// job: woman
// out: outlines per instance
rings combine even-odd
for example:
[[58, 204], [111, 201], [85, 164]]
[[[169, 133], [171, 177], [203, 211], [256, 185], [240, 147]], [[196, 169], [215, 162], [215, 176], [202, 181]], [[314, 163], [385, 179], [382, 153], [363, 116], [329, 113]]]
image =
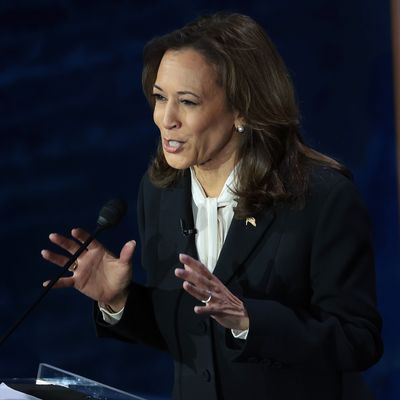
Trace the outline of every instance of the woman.
[[[96, 301], [96, 319], [99, 334], [150, 345], [171, 352], [175, 362], [174, 399], [331, 399], [358, 398], [349, 388], [357, 377], [353, 372], [364, 370], [377, 362], [383, 351], [380, 337], [381, 321], [376, 308], [373, 260], [367, 215], [345, 167], [304, 145], [299, 134], [299, 116], [291, 82], [283, 63], [265, 32], [251, 18], [236, 14], [218, 14], [199, 19], [176, 31], [151, 41], [144, 51], [143, 88], [154, 111], [154, 119], [161, 136], [157, 154], [141, 183], [138, 200], [138, 221], [142, 246], [142, 263], [148, 278], [147, 287], [132, 282], [131, 261], [136, 244], [133, 240], [125, 244], [118, 257], [112, 256], [98, 241], [91, 244], [71, 276], [60, 280], [57, 287], [74, 287]], [[72, 253], [77, 249], [76, 241], [55, 234], [50, 236], [51, 241]], [[42, 256], [57, 265], [64, 265], [66, 258], [45, 249]], [[72, 237], [83, 243], [88, 234], [80, 229], [73, 229]]]

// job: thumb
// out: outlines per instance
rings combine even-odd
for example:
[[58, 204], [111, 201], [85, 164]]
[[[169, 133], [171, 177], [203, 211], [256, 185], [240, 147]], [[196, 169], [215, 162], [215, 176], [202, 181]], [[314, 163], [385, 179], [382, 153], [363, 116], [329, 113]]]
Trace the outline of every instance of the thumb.
[[120, 258], [119, 256], [121, 262], [129, 264], [131, 262], [136, 246], [136, 242], [133, 240], [132, 240], [128, 242], [122, 247], [120, 254]]

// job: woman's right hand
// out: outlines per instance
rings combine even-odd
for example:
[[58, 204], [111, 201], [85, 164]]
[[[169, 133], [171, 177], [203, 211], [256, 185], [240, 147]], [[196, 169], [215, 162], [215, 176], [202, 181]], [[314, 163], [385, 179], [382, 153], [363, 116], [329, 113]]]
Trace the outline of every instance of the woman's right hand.
[[[120, 252], [119, 258], [110, 253], [100, 242], [94, 240], [83, 253], [79, 256], [78, 261], [77, 268], [73, 270], [73, 275], [68, 277], [63, 277], [58, 280], [54, 286], [55, 288], [74, 287], [82, 293], [96, 301], [109, 305], [113, 310], [118, 311], [124, 307], [128, 293], [128, 288], [132, 278], [132, 259], [136, 245], [136, 241], [129, 241], [122, 248]], [[80, 245], [77, 241], [83, 243], [90, 235], [80, 228], [71, 230], [71, 235], [75, 240], [67, 238], [59, 234], [50, 234], [49, 238], [52, 243], [67, 251], [72, 255], [77, 251]], [[41, 254], [43, 258], [58, 266], [63, 267], [70, 258], [59, 254], [49, 250], [42, 250]], [[43, 285], [45, 286], [50, 281], [45, 281]]]

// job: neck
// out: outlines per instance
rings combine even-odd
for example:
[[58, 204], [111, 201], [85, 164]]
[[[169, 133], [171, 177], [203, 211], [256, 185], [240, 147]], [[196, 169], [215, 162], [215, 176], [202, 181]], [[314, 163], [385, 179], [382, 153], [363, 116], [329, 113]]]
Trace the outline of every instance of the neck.
[[228, 177], [234, 168], [235, 166], [235, 159], [234, 154], [231, 158], [217, 168], [208, 168], [204, 166], [199, 165], [194, 166], [194, 170], [197, 178], [203, 189], [208, 197], [218, 197], [220, 194]]

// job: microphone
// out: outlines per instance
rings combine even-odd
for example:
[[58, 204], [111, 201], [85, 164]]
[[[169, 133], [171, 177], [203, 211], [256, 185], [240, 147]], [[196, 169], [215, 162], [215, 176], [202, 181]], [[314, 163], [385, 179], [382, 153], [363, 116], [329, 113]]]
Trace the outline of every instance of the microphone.
[[185, 221], [181, 218], [180, 221], [181, 230], [183, 234], [185, 237], [189, 237], [193, 236], [197, 234], [197, 229], [196, 229], [193, 227], [187, 227], [187, 225]]
[[127, 204], [124, 200], [120, 199], [115, 199], [107, 202], [101, 209], [98, 216], [97, 223], [98, 229], [104, 230], [112, 227], [118, 224], [122, 219], [125, 215], [127, 211]]
[[55, 284], [68, 270], [82, 253], [83, 251], [87, 250], [88, 245], [96, 238], [99, 233], [116, 225], [120, 222], [127, 212], [127, 203], [121, 199], [109, 200], [101, 209], [97, 221], [97, 226], [94, 233], [87, 238], [86, 240], [70, 258], [63, 267], [59, 275], [51, 280], [37, 299], [2, 337], [0, 340], [0, 347], [6, 340], [18, 327], [40, 302]]

